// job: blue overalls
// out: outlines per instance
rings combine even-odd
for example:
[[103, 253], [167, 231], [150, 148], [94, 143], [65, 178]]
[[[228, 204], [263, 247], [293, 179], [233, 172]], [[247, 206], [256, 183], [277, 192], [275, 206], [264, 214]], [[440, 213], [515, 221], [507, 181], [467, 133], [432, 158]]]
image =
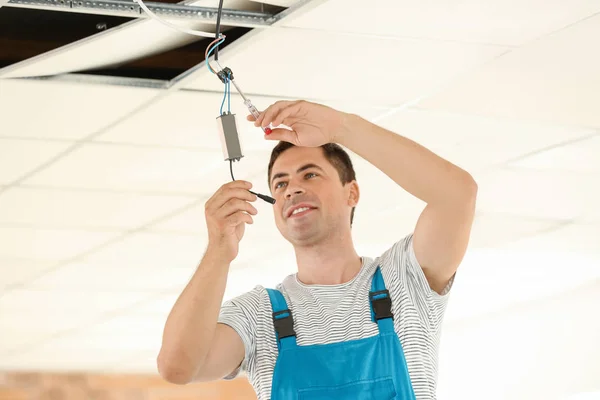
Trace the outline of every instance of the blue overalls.
[[322, 400], [326, 399], [345, 400], [415, 400], [414, 394], [401, 344], [394, 330], [393, 315], [391, 309], [391, 298], [385, 285], [379, 266], [373, 277], [369, 299], [371, 306], [372, 321], [376, 321], [379, 331], [379, 335], [368, 338], [337, 343], [302, 346], [297, 346], [292, 315], [282, 294], [278, 290], [268, 289], [273, 313], [273, 319], [279, 352], [274, 371], [272, 382], [271, 400]]

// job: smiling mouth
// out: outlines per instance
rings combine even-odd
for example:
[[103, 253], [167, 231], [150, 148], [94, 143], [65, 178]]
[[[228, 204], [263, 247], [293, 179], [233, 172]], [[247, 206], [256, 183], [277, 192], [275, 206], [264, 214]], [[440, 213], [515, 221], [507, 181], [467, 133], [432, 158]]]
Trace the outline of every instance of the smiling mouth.
[[297, 218], [305, 215], [309, 213], [314, 210], [314, 208], [308, 207], [301, 207], [299, 208], [294, 210], [290, 216], [287, 218]]

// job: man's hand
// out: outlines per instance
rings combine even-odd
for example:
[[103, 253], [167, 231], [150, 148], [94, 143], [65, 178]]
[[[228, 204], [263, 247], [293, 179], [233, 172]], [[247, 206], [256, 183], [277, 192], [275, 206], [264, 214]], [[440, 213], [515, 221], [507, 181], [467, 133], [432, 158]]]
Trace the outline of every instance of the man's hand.
[[208, 230], [209, 242], [207, 253], [211, 255], [218, 254], [221, 259], [228, 263], [234, 260], [237, 256], [239, 248], [239, 243], [243, 236], [245, 229], [245, 224], [253, 224], [252, 215], [257, 215], [257, 209], [249, 203], [256, 201], [257, 197], [249, 191], [252, 187], [251, 183], [243, 181], [236, 181], [223, 184], [205, 204], [205, 213]]
[[[247, 116], [249, 121], [255, 121], [255, 126], [267, 127], [271, 125], [275, 128], [270, 135], [265, 135], [265, 139], [287, 141], [297, 146], [308, 147], [318, 147], [327, 143], [336, 142], [343, 133], [346, 114], [326, 106], [305, 101], [278, 101], [266, 109], [257, 120], [252, 115]], [[276, 128], [281, 125], [285, 125], [291, 129]]]

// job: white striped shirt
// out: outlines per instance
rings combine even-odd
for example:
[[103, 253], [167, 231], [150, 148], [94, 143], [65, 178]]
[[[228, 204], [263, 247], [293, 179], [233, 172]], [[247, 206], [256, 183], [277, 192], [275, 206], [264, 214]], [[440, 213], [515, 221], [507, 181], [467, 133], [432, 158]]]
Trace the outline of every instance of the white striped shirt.
[[[305, 285], [298, 281], [295, 274], [289, 276], [277, 287], [283, 294], [292, 313], [298, 345], [324, 344], [366, 338], [379, 334], [377, 324], [371, 321], [370, 305], [368, 294], [371, 288], [371, 278], [379, 264], [387, 288], [390, 292], [395, 329], [401, 341], [417, 400], [434, 400], [436, 396], [437, 365], [441, 326], [452, 280], [441, 295], [430, 289], [424, 274], [415, 257], [412, 244], [412, 234], [395, 244], [383, 254], [375, 259], [364, 257], [362, 268], [355, 278], [348, 282], [337, 285]], [[255, 289], [225, 303], [221, 310], [219, 321], [232, 327], [241, 337], [245, 347], [244, 367], [259, 400], [270, 400], [273, 371], [278, 353], [272, 319], [272, 311], [267, 291], [258, 285]]]

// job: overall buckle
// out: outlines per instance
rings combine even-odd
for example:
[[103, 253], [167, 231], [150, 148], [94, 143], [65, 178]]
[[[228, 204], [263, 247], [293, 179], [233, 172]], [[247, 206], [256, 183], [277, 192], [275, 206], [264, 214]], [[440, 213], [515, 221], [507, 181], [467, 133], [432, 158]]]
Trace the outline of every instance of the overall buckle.
[[389, 318], [393, 319], [392, 306], [391, 298], [388, 290], [382, 290], [384, 291], [370, 292], [369, 296], [373, 311], [375, 315], [375, 321], [382, 319]]
[[[293, 321], [291, 313], [292, 312], [288, 309], [281, 311], [273, 313], [273, 323], [279, 339], [282, 339], [287, 337], [296, 336], [293, 326]], [[281, 315], [288, 314], [285, 316]]]

